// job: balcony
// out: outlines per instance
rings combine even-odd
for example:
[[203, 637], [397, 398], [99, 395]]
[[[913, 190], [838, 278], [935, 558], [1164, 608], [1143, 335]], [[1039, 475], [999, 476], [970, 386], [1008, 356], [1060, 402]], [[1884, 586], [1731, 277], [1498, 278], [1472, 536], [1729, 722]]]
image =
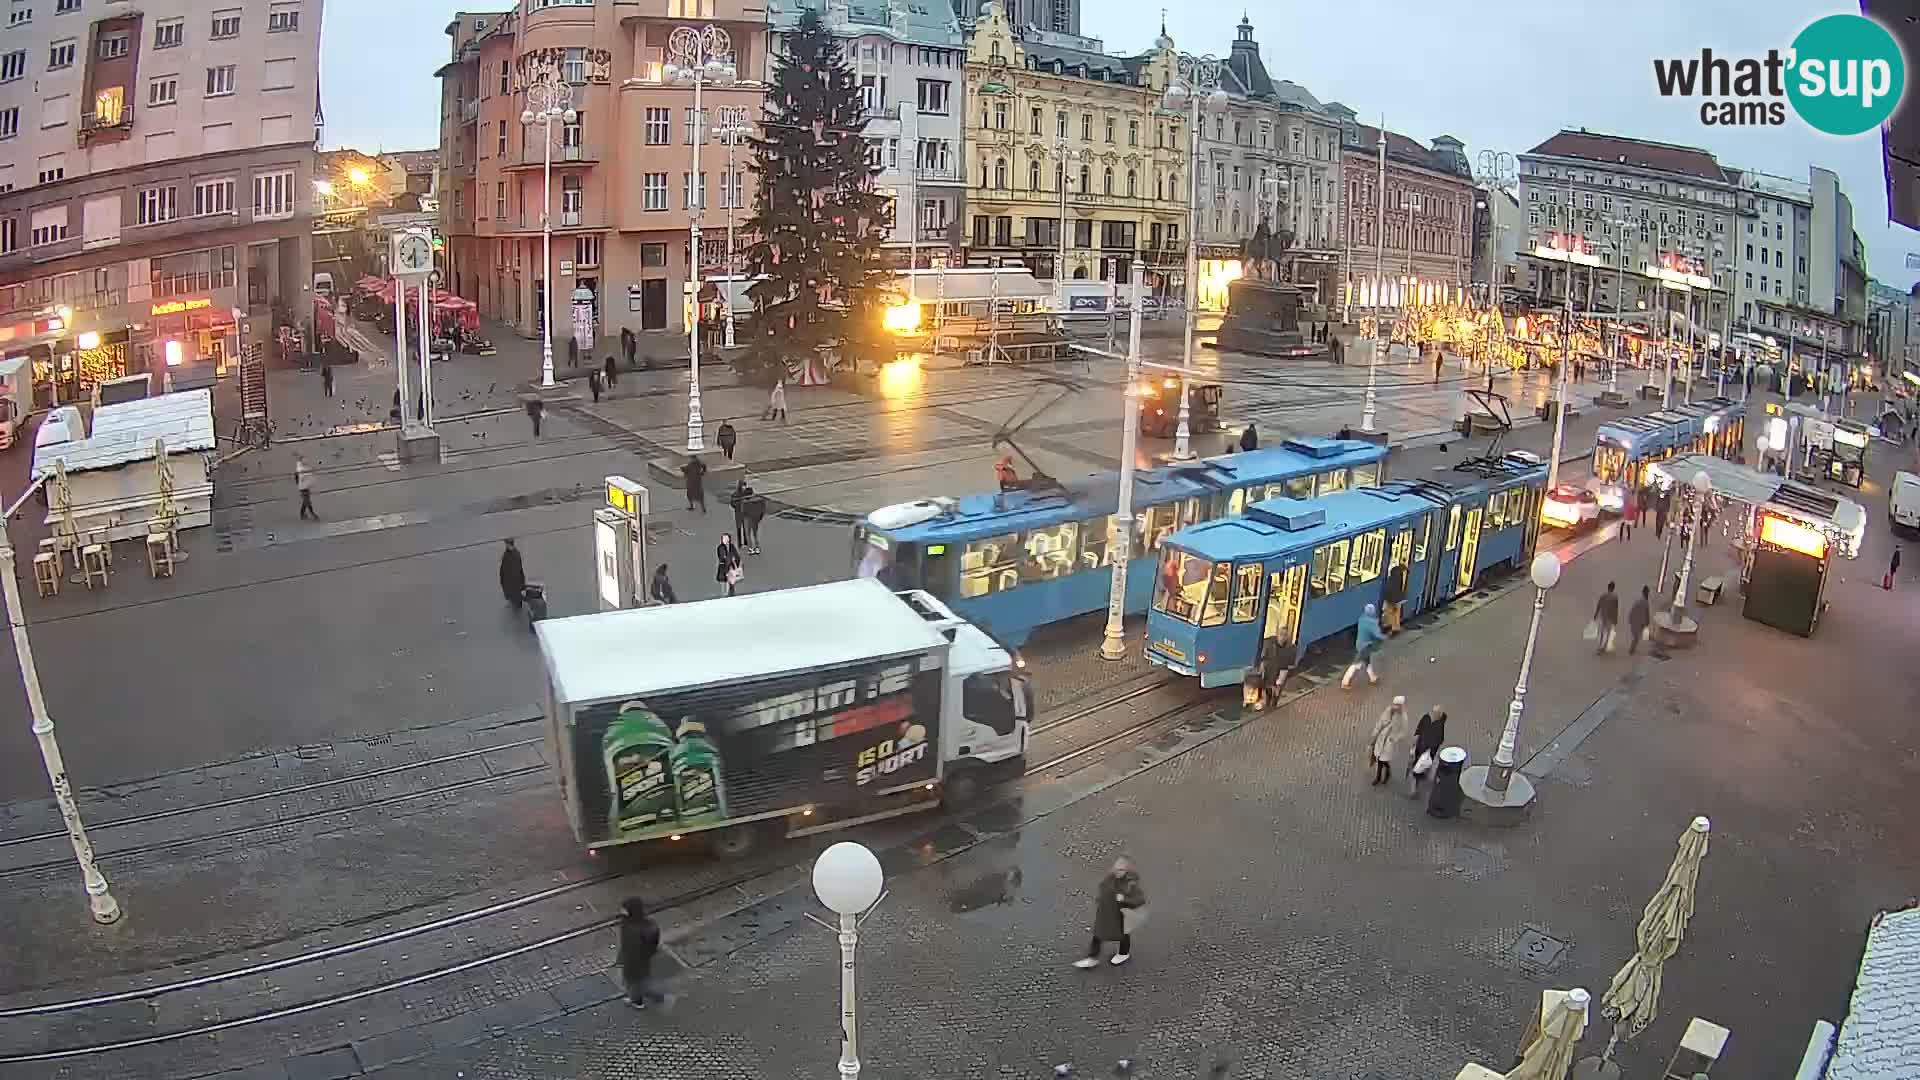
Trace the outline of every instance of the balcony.
[[[592, 147], [572, 145], [554, 145], [551, 160], [554, 169], [590, 167], [599, 163], [598, 155]], [[517, 156], [511, 153], [503, 157], [501, 167], [506, 172], [517, 172], [543, 169], [546, 165], [545, 151], [536, 141], [520, 150]]]
[[916, 182], [922, 183], [963, 185], [968, 182], [958, 167], [935, 168], [931, 167], [919, 167], [914, 170]]
[[104, 111], [89, 111], [82, 114], [77, 133], [78, 145], [85, 146], [93, 137], [110, 132], [129, 132], [133, 126], [134, 108], [131, 104], [123, 104], [116, 109]]
[[480, 106], [477, 99], [458, 101], [456, 113], [462, 125], [471, 125], [477, 122], [480, 111]]

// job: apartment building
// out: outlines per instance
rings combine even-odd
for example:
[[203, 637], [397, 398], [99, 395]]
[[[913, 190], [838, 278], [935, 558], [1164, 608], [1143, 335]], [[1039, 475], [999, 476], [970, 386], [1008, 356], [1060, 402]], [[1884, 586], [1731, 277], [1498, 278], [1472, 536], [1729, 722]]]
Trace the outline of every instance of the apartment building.
[[1229, 94], [1227, 107], [1206, 112], [1199, 133], [1200, 168], [1194, 176], [1200, 189], [1195, 234], [1200, 245], [1197, 299], [1202, 310], [1224, 310], [1228, 284], [1242, 275], [1241, 251], [1261, 222], [1292, 234], [1291, 262], [1295, 281], [1322, 298], [1332, 295], [1338, 264], [1341, 123], [1311, 93], [1294, 83], [1272, 78], [1261, 56], [1253, 25], [1244, 16], [1220, 71], [1220, 86]]
[[[1430, 303], [1463, 294], [1470, 280], [1473, 209], [1478, 193], [1460, 140], [1442, 135], [1426, 146], [1403, 134], [1362, 124], [1351, 108], [1333, 101], [1323, 108], [1341, 121], [1341, 181], [1345, 189], [1345, 277], [1354, 307], [1397, 308], [1410, 303]], [[1381, 201], [1380, 147], [1385, 140], [1384, 205]]]
[[[717, 128], [756, 132], [765, 90], [767, 10], [755, 0], [686, 0], [653, 6], [525, 0], [510, 12], [458, 14], [447, 24], [452, 56], [442, 68], [442, 223], [448, 240], [446, 278], [455, 290], [478, 304], [482, 313], [530, 337], [540, 335], [551, 276], [557, 319], [578, 289], [590, 297], [601, 337], [633, 329], [647, 355], [682, 355], [691, 307], [685, 290], [696, 266], [702, 279], [727, 273], [734, 262], [726, 244], [728, 215], [743, 223], [751, 211], [749, 151], [743, 142], [732, 153]], [[679, 28], [713, 28], [722, 34], [736, 79], [702, 86], [702, 118], [695, 115], [692, 83], [670, 79], [669, 37]], [[574, 120], [521, 122], [535, 85], [557, 87]], [[552, 267], [542, 259], [543, 215], [552, 222]], [[693, 252], [690, 226], [700, 220], [701, 248]]]
[[323, 0], [4, 0], [7, 30], [0, 37], [0, 356], [30, 355], [41, 404], [84, 398], [97, 381], [168, 365], [209, 364], [221, 372], [243, 346], [270, 338], [277, 317], [301, 322], [310, 296], [314, 150], [319, 122], [318, 66]]
[[969, 40], [967, 63], [966, 158], [969, 221], [968, 260], [977, 265], [1027, 265], [1039, 277], [1129, 282], [1136, 263], [1147, 265], [1147, 284], [1157, 291], [1178, 285], [1184, 269], [1188, 145], [1182, 120], [1165, 116], [1158, 107], [1173, 72], [1172, 42], [1163, 35], [1150, 52], [1131, 57], [1114, 56], [1097, 40], [1013, 26], [997, 3], [986, 5]]
[[888, 265], [931, 267], [937, 260], [950, 259], [963, 234], [967, 180], [962, 169], [965, 107], [965, 45], [956, 16], [949, 9], [900, 0], [855, 5], [825, 0], [776, 0], [769, 17], [773, 29], [764, 80], [770, 82], [772, 58], [784, 51], [783, 39], [809, 10], [819, 13], [830, 32], [841, 40], [845, 59], [856, 75], [868, 117], [862, 136], [868, 141], [870, 161], [880, 170], [874, 181], [875, 189], [893, 200], [894, 214], [884, 242]]

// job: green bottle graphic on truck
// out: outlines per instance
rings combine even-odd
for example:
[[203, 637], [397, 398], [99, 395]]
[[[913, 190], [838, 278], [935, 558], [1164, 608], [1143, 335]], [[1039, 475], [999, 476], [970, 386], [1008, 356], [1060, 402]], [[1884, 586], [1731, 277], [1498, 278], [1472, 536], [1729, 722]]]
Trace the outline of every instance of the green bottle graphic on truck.
[[726, 816], [724, 785], [721, 757], [708, 737], [703, 723], [689, 718], [683, 720], [678, 731], [678, 740], [672, 748], [670, 759], [680, 818], [683, 823], [695, 823], [720, 819]]
[[609, 829], [616, 834], [670, 824], [678, 820], [678, 806], [670, 760], [675, 745], [669, 726], [642, 702], [635, 701], [622, 704], [617, 718], [609, 725], [602, 740], [602, 753], [610, 794]]

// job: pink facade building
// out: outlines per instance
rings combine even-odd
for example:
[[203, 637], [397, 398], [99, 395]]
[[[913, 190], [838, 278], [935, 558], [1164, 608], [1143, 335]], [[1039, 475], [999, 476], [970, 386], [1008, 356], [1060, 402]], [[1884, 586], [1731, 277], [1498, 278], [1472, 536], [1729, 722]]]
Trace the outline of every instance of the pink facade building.
[[[542, 209], [552, 216], [553, 315], [562, 327], [570, 325], [569, 300], [582, 288], [592, 297], [596, 336], [605, 339], [629, 328], [640, 336], [643, 356], [685, 356], [685, 290], [693, 264], [689, 227], [695, 214], [701, 214], [700, 278], [728, 273], [727, 224], [730, 213], [740, 225], [751, 211], [749, 150], [741, 144], [728, 164], [728, 148], [712, 130], [731, 124], [749, 129], [760, 121], [767, 34], [766, 8], [751, 0], [525, 0], [512, 12], [458, 13], [447, 26], [453, 57], [442, 69], [441, 201], [448, 287], [479, 304], [482, 315], [537, 337], [549, 273], [542, 260]], [[669, 36], [680, 27], [718, 27], [727, 37], [737, 81], [702, 89], [703, 120], [695, 121], [692, 85], [667, 80]], [[575, 122], [553, 121], [550, 146], [545, 122], [522, 123], [530, 86], [545, 79], [564, 87]], [[701, 140], [698, 174], [692, 163], [695, 138]], [[551, 184], [544, 162], [551, 149]]]

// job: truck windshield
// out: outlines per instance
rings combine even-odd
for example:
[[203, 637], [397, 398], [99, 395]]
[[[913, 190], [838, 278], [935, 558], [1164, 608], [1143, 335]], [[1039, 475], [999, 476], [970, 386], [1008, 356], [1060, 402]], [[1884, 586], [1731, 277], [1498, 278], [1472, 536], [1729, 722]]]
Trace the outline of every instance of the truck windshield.
[[1191, 624], [1216, 625], [1223, 619], [1230, 587], [1231, 563], [1211, 561], [1168, 547], [1163, 553], [1153, 597], [1153, 610]]
[[1622, 447], [1599, 441], [1596, 445], [1592, 461], [1594, 478], [1603, 483], [1611, 484], [1620, 482], [1624, 472], [1625, 462], [1625, 452]]

